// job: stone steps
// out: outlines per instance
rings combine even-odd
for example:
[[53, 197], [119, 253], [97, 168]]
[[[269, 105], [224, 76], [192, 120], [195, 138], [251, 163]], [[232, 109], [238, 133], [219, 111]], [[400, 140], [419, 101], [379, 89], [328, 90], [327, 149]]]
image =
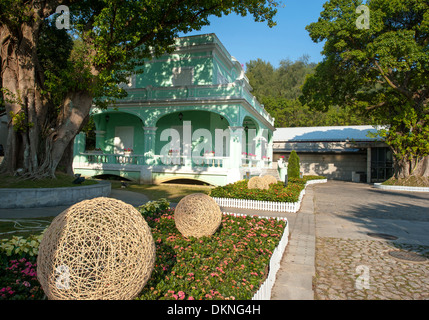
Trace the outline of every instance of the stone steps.
[[280, 177], [277, 169], [271, 168], [267, 169], [262, 169], [262, 171], [260, 175], [261, 176], [269, 175], [273, 176], [278, 180], [276, 181], [280, 181]]

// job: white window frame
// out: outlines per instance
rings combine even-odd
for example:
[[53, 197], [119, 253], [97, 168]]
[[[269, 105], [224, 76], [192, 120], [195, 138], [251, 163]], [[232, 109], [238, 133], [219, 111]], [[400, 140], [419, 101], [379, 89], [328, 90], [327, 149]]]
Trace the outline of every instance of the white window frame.
[[[172, 71], [172, 82], [173, 86], [182, 86], [193, 85], [194, 81], [194, 67], [174, 67]], [[176, 77], [182, 73], [184, 71], [190, 71], [190, 77], [191, 75], [190, 83], [180, 83], [176, 82], [179, 80]]]

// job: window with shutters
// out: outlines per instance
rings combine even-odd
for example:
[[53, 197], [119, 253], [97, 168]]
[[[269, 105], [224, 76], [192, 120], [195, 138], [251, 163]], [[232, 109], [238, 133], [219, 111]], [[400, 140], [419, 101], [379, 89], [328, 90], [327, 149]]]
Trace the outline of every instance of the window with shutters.
[[181, 67], [177, 68], [173, 68], [173, 75], [172, 80], [173, 86], [180, 86], [193, 85], [193, 67]]

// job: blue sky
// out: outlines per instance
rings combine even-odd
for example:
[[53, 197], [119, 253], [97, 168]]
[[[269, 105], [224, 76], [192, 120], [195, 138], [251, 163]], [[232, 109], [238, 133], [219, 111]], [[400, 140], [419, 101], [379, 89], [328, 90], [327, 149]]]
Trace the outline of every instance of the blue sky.
[[255, 22], [252, 16], [243, 17], [235, 15], [224, 16], [220, 18], [214, 17], [210, 19], [210, 26], [203, 27], [202, 30], [189, 33], [186, 35], [193, 35], [207, 33], [215, 33], [226, 48], [234, 57], [244, 65], [251, 60], [261, 59], [270, 62], [274, 67], [278, 67], [280, 60], [285, 59], [296, 60], [305, 54], [310, 55], [310, 62], [320, 62], [323, 58], [320, 53], [323, 48], [323, 44], [317, 44], [312, 41], [308, 33], [305, 29], [307, 25], [318, 20], [321, 11], [323, 11], [323, 4], [328, 0], [283, 0], [284, 7], [278, 8], [278, 12], [275, 19], [278, 25], [270, 29], [265, 22]]

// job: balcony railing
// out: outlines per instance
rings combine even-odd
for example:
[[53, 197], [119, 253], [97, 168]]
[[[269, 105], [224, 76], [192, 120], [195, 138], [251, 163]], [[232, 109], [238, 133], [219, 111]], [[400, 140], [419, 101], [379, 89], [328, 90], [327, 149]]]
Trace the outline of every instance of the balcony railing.
[[264, 108], [252, 94], [238, 82], [233, 83], [213, 85], [184, 86], [162, 87], [149, 87], [143, 88], [127, 89], [128, 96], [123, 99], [123, 101], [146, 101], [169, 100], [189, 100], [212, 99], [244, 99], [261, 115], [272, 125], [274, 125], [274, 119]]
[[[147, 165], [172, 167], [176, 166], [191, 167], [224, 168], [228, 168], [230, 164], [230, 157], [208, 156], [194, 156], [192, 157], [180, 155], [156, 155], [149, 157], [137, 154], [110, 154], [102, 153], [86, 152], [80, 154], [81, 158], [80, 163], [95, 164], [131, 165]], [[271, 166], [271, 161], [268, 159], [258, 159], [250, 157], [248, 158], [242, 158], [241, 166], [251, 168], [267, 168]]]
[[87, 153], [81, 153], [81, 156], [85, 158], [85, 162], [93, 164], [124, 164], [141, 165], [145, 165], [145, 155], [129, 154], [130, 155], [122, 154], [116, 154], [94, 153], [89, 152]]
[[229, 157], [207, 156], [202, 157], [200, 156], [194, 156], [192, 157], [180, 155], [156, 155], [153, 157], [156, 165], [167, 166], [176, 166], [199, 167], [224, 168], [228, 167], [228, 161]]

